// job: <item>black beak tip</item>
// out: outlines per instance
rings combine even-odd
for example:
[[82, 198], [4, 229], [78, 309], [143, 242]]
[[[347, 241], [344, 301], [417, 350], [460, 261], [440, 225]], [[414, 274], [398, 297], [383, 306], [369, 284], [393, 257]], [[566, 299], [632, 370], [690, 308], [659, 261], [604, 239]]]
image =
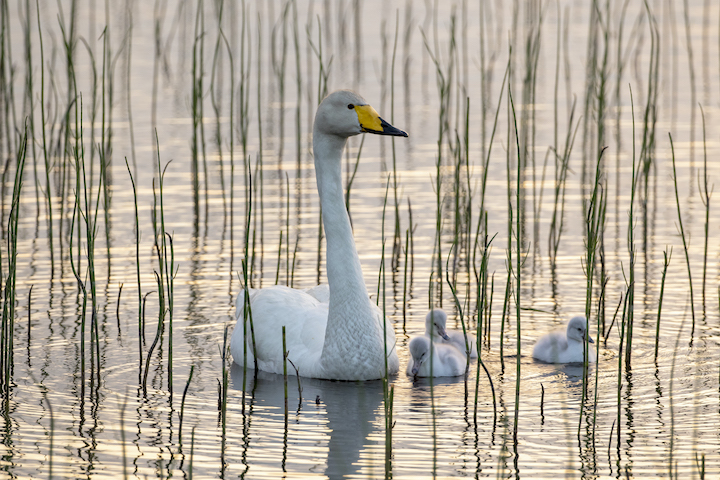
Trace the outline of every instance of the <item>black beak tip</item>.
[[379, 134], [384, 135], [408, 137], [407, 133], [393, 126], [380, 117], [382, 129], [383, 128], [382, 132], [378, 132]]

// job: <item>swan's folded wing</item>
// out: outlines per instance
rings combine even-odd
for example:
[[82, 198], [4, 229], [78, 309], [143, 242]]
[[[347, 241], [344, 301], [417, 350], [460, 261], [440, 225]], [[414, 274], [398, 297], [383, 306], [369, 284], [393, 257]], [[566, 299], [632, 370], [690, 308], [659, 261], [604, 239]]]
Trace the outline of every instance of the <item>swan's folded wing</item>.
[[[286, 349], [289, 353], [288, 357], [301, 373], [307, 375], [310, 369], [317, 366], [322, 348], [327, 320], [327, 304], [322, 304], [314, 297], [302, 291], [282, 286], [274, 286], [253, 292], [251, 306], [256, 352], [259, 368], [266, 372], [283, 373], [282, 327], [285, 326]], [[243, 362], [235, 354], [242, 356], [242, 347], [243, 335], [241, 331], [232, 335], [231, 352], [237, 364]], [[293, 367], [289, 364], [288, 373], [295, 374]], [[235, 330], [242, 329], [242, 324], [239, 320]], [[252, 344], [252, 339], [248, 333], [248, 345]]]
[[330, 295], [329, 284], [322, 284], [304, 290], [302, 291], [313, 297], [320, 303], [328, 303]]
[[549, 363], [562, 363], [561, 357], [568, 348], [567, 338], [564, 331], [558, 330], [549, 333], [541, 337], [537, 342], [533, 349], [533, 358]]

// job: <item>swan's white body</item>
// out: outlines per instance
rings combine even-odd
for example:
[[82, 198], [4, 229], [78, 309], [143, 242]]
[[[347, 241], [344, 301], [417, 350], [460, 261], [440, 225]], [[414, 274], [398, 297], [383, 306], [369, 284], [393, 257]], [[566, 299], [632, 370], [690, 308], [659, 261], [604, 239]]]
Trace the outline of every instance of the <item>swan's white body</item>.
[[[406, 372], [408, 376], [429, 377], [459, 376], [465, 373], [467, 363], [465, 355], [453, 345], [440, 343], [433, 343], [430, 337], [424, 335], [412, 338], [408, 345], [410, 352], [410, 356]], [[431, 363], [432, 365], [432, 376], [431, 373]]]
[[[559, 330], [551, 332], [539, 338], [534, 347], [532, 356], [536, 359], [548, 363], [578, 363], [584, 361], [585, 339], [587, 335], [587, 321], [585, 317], [581, 316], [577, 316], [572, 318], [568, 323], [566, 330]], [[592, 345], [588, 345], [588, 362], [595, 362], [597, 359], [597, 355]], [[594, 343], [592, 337], [588, 337], [589, 343]]]
[[[297, 368], [300, 376], [342, 380], [365, 380], [382, 378], [387, 373], [395, 373], [400, 369], [392, 323], [383, 322], [382, 312], [369, 299], [344, 200], [341, 157], [348, 137], [365, 132], [389, 135], [408, 136], [382, 120], [360, 96], [350, 91], [337, 91], [325, 98], [317, 110], [313, 131], [313, 145], [317, 185], [327, 245], [326, 262], [328, 285], [301, 290], [280, 286], [248, 291], [254, 328], [255, 348], [253, 352], [249, 324], [244, 324], [244, 291], [240, 293], [236, 301], [237, 324], [233, 332], [230, 347], [234, 361], [242, 366], [245, 354], [250, 367], [256, 358], [260, 370], [277, 373], [283, 372], [282, 326], [286, 327], [286, 347], [289, 359]], [[288, 373], [295, 374], [294, 368], [288, 364]], [[247, 342], [243, 332], [247, 328]]]
[[[433, 309], [426, 315], [426, 329], [425, 334], [431, 337], [436, 344], [451, 344], [463, 352], [467, 351], [465, 340], [465, 336], [461, 330], [446, 330], [447, 314], [441, 309]], [[470, 349], [470, 358], [477, 358], [477, 354], [476, 341], [474, 335], [467, 333], [467, 339]]]

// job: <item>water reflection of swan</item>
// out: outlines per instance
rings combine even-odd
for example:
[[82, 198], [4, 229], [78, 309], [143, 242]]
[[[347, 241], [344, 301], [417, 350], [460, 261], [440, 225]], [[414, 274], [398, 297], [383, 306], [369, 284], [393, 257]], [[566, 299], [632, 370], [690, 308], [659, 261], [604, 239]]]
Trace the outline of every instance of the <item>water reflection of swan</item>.
[[[585, 337], [590, 343], [594, 343], [592, 337], [587, 337], [587, 321], [585, 317], [581, 316], [576, 316], [569, 321], [565, 331], [560, 330], [548, 333], [539, 338], [533, 349], [533, 358], [548, 363], [565, 363], [584, 362]], [[596, 361], [597, 357], [595, 350], [592, 346], [588, 345], [588, 360], [592, 362]]]
[[422, 335], [412, 338], [408, 345], [410, 352], [410, 357], [407, 368], [406, 373], [411, 376], [427, 377], [431, 376], [431, 367], [433, 377], [457, 376], [465, 373], [467, 363], [465, 355], [452, 344], [433, 343], [430, 337]]
[[[382, 411], [383, 394], [381, 381], [349, 382], [337, 382], [308, 378], [301, 379], [302, 393], [302, 409], [298, 410], [299, 397], [295, 376], [288, 380], [288, 405], [291, 422], [289, 429], [300, 434], [291, 434], [292, 443], [288, 448], [288, 461], [302, 460], [304, 464], [312, 463], [316, 458], [319, 462], [326, 461], [324, 474], [329, 478], [344, 478], [349, 475], [358, 475], [362, 468], [360, 454], [376, 445], [379, 450], [384, 446], [379, 442], [368, 441], [369, 436], [381, 437]], [[248, 368], [246, 391], [249, 396], [254, 389], [255, 406], [252, 414], [254, 418], [250, 425], [249, 436], [262, 439], [268, 437], [268, 432], [261, 430], [259, 426], [267, 428], [268, 422], [255, 420], [267, 414], [272, 422], [282, 424], [282, 414], [284, 407], [284, 385], [282, 375], [259, 372], [255, 385], [252, 369]], [[243, 367], [233, 363], [231, 371], [232, 389], [242, 390], [243, 378]], [[327, 437], [327, 458], [322, 458], [322, 446], [317, 443], [317, 435], [310, 436], [307, 432], [319, 432]], [[277, 445], [273, 445], [272, 453], [277, 451]], [[311, 460], [301, 457], [310, 454]]]
[[[425, 335], [432, 336], [434, 343], [444, 343], [451, 344], [458, 348], [462, 352], [466, 352], [466, 347], [465, 336], [461, 330], [446, 330], [447, 314], [441, 309], [432, 309], [426, 316], [426, 328]], [[470, 358], [477, 358], [477, 353], [475, 337], [468, 333], [467, 340], [470, 350]]]
[[[329, 288], [328, 303], [306, 291], [277, 286], [249, 291], [255, 335], [256, 355], [260, 370], [276, 373], [282, 372], [283, 356], [281, 334], [282, 326], [286, 327], [287, 349], [291, 360], [298, 367], [300, 376], [331, 379], [352, 380], [379, 379], [385, 375], [386, 347], [388, 352], [387, 365], [390, 373], [398, 372], [399, 362], [395, 346], [395, 335], [391, 324], [386, 325], [387, 334], [383, 336], [383, 317], [380, 311], [369, 299], [345, 204], [342, 176], [342, 153], [348, 137], [365, 132], [383, 135], [408, 136], [380, 118], [375, 110], [357, 94], [349, 91], [337, 91], [325, 98], [318, 108], [313, 126], [313, 148], [317, 183], [327, 244], [326, 265]], [[231, 352], [236, 363], [243, 364], [244, 325], [243, 320], [244, 290], [236, 300], [236, 314], [238, 321], [231, 338]], [[248, 365], [254, 361], [248, 334]]]

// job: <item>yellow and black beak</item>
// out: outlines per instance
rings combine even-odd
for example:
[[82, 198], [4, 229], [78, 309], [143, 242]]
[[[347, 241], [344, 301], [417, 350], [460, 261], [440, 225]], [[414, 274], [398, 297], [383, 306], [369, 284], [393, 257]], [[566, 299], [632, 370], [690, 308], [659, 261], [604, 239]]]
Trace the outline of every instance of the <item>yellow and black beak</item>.
[[407, 133], [394, 127], [380, 117], [371, 105], [362, 105], [360, 106], [353, 106], [357, 114], [361, 129], [364, 132], [382, 135], [384, 135], [408, 137]]

